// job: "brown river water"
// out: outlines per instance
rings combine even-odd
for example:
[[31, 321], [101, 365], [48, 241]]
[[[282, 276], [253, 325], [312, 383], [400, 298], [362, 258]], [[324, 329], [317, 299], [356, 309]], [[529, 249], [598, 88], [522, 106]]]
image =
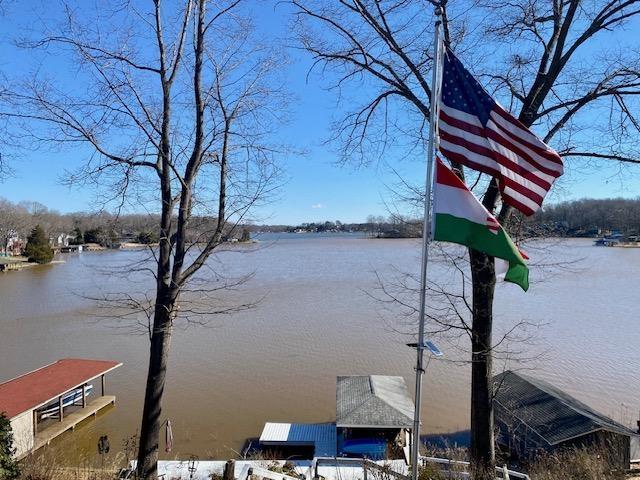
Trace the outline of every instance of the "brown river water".
[[[247, 438], [259, 436], [265, 421], [302, 422], [331, 422], [335, 416], [335, 376], [349, 374], [404, 375], [412, 392], [415, 356], [404, 344], [410, 340], [412, 328], [401, 312], [373, 298], [380, 296], [378, 277], [388, 284], [402, 272], [418, 272], [420, 249], [419, 240], [376, 240], [350, 236], [289, 234], [262, 238], [258, 248], [236, 247], [219, 255], [201, 275], [209, 282], [217, 271], [233, 277], [253, 273], [252, 278], [234, 291], [197, 301], [198, 310], [212, 310], [214, 305], [261, 300], [255, 308], [230, 315], [203, 315], [190, 322], [178, 322], [173, 341], [162, 416], [173, 423], [174, 450], [164, 458], [195, 456], [222, 459], [235, 457]], [[497, 337], [520, 320], [539, 327], [527, 330], [525, 343], [516, 343], [496, 361], [496, 372], [508, 367], [526, 368], [530, 375], [542, 377], [626, 425], [634, 426], [640, 412], [640, 249], [593, 247], [591, 240], [568, 240], [532, 246], [528, 253], [532, 259], [531, 290], [525, 294], [515, 285], [499, 284], [496, 291], [495, 317]], [[137, 431], [142, 404], [147, 363], [148, 340], [135, 325], [144, 318], [117, 318], [114, 312], [91, 298], [122, 291], [137, 297], [151, 284], [143, 272], [132, 272], [134, 263], [145, 257], [140, 251], [111, 251], [60, 256], [65, 263], [0, 274], [0, 382], [67, 356], [119, 360], [125, 365], [107, 377], [107, 392], [117, 396], [117, 405], [56, 441], [49, 448], [63, 453], [70, 463], [81, 457], [94, 458], [98, 437], [108, 435], [114, 452], [121, 449], [123, 440]], [[469, 421], [469, 370], [465, 337], [440, 339], [446, 360], [430, 362], [424, 383], [423, 434], [466, 431]], [[455, 286], [450, 267], [435, 254], [428, 278]], [[560, 268], [552, 266], [560, 260], [568, 263]], [[512, 358], [527, 359], [516, 365]]]

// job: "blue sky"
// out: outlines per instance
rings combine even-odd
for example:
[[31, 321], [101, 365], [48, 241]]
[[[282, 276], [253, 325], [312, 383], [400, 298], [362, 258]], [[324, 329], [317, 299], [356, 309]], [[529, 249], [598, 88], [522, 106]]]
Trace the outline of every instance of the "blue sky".
[[[362, 222], [369, 214], [386, 215], [385, 199], [389, 201], [390, 195], [387, 186], [396, 183], [396, 177], [387, 166], [377, 161], [366, 167], [356, 168], [352, 165], [338, 166], [338, 144], [324, 144], [331, 132], [331, 123], [350, 105], [337, 105], [335, 94], [324, 89], [328, 84], [313, 74], [307, 81], [306, 74], [311, 62], [305, 53], [292, 49], [289, 53], [291, 62], [286, 71], [288, 87], [296, 99], [291, 106], [291, 121], [279, 133], [284, 141], [306, 151], [306, 155], [287, 158], [284, 165], [287, 180], [276, 202], [258, 213], [264, 223], [296, 224], [307, 221], [340, 220], [346, 222]], [[85, 152], [69, 150], [57, 152], [39, 150], [17, 152], [19, 156], [12, 164], [16, 175], [0, 183], [0, 196], [16, 202], [24, 200], [37, 201], [62, 212], [93, 209], [93, 191], [86, 189], [70, 188], [59, 184], [65, 170], [82, 163]], [[640, 167], [620, 170], [617, 165], [597, 169], [576, 164], [568, 164], [566, 173], [550, 201], [587, 197], [602, 198], [616, 196], [635, 197], [640, 195]], [[28, 1], [18, 3], [10, 0], [4, 7], [4, 15], [0, 17], [0, 71], [13, 75], [27, 72], [35, 67], [27, 53], [12, 47], [12, 40], [27, 32], [38, 16], [46, 18], [57, 16], [56, 2]], [[408, 158], [400, 159], [402, 153], [394, 151], [384, 160], [411, 182], [422, 184], [425, 170], [424, 155], [417, 151]], [[274, 8], [266, 1], [258, 10], [261, 17], [259, 27], [267, 35], [278, 37], [286, 35], [289, 19], [285, 7]], [[74, 73], [61, 71], [60, 76], [71, 82], [76, 81]]]

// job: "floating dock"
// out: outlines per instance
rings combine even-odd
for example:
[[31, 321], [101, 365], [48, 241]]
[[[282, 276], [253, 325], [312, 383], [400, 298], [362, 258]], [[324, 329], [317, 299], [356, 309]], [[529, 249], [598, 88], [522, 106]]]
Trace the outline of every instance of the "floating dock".
[[[14, 436], [15, 455], [18, 459], [47, 444], [67, 430], [74, 429], [77, 424], [106, 407], [115, 403], [115, 396], [105, 395], [105, 375], [123, 364], [114, 361], [79, 359], [63, 359], [0, 384], [0, 412], [4, 412], [10, 421]], [[87, 386], [99, 379], [101, 386], [101, 395], [88, 401]], [[42, 420], [42, 410], [50, 411], [55, 408], [55, 419]], [[79, 400], [66, 401], [68, 394], [78, 392]]]

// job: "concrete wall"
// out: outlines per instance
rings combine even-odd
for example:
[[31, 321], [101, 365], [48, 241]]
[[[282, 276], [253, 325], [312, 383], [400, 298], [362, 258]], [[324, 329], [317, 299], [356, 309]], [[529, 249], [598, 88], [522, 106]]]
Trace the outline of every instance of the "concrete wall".
[[33, 414], [30, 410], [14, 417], [10, 421], [14, 438], [14, 446], [16, 449], [16, 456], [18, 459], [30, 451], [34, 446], [33, 423]]

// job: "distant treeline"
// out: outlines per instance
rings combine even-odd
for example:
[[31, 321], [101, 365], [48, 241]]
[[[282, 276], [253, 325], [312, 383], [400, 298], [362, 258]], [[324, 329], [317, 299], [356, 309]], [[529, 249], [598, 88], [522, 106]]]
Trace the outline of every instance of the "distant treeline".
[[[159, 217], [155, 214], [124, 214], [118, 215], [106, 212], [90, 213], [85, 212], [61, 213], [37, 202], [22, 202], [16, 203], [0, 198], [0, 243], [15, 235], [24, 239], [36, 225], [40, 225], [47, 236], [53, 239], [62, 234], [71, 235], [70, 243], [97, 243], [107, 246], [124, 241], [130, 241], [144, 243], [154, 243], [158, 241], [158, 231]], [[396, 214], [389, 217], [369, 215], [364, 223], [344, 223], [338, 220], [332, 221], [303, 223], [298, 225], [266, 225], [246, 224], [240, 225], [232, 232], [228, 232], [229, 238], [246, 239], [249, 232], [360, 232], [383, 237], [418, 237], [421, 233], [421, 220]], [[217, 219], [209, 217], [194, 217], [191, 222], [194, 227], [192, 234], [194, 238], [189, 240], [197, 241], [197, 236], [214, 230], [217, 225]]]
[[344, 223], [338, 220], [334, 221], [315, 222], [305, 223], [293, 226], [289, 225], [263, 225], [250, 227], [252, 231], [259, 230], [265, 232], [310, 232], [314, 233], [331, 232], [360, 232], [376, 236], [391, 238], [395, 238], [420, 237], [422, 229], [422, 220], [395, 214], [387, 217], [371, 215], [367, 217], [367, 221], [362, 223]]
[[73, 235], [74, 243], [82, 241], [86, 243], [108, 243], [124, 235], [132, 239], [139, 237], [152, 240], [156, 233], [157, 217], [153, 215], [140, 214], [119, 216], [105, 212], [91, 214], [82, 212], [62, 214], [37, 202], [25, 202], [15, 203], [0, 198], [0, 236], [9, 236], [16, 235], [22, 238], [26, 237], [36, 225], [40, 225], [48, 237], [55, 238], [62, 234]]
[[[25, 239], [36, 225], [40, 225], [48, 238], [55, 240], [61, 235], [70, 235], [69, 243], [97, 243], [107, 247], [123, 242], [156, 243], [159, 238], [159, 216], [155, 214], [126, 214], [118, 215], [106, 212], [90, 213], [83, 212], [63, 213], [49, 209], [44, 205], [37, 202], [24, 202], [16, 203], [0, 198], [0, 246], [7, 243], [9, 238], [16, 236]], [[217, 219], [209, 217], [193, 217], [191, 223], [192, 227], [188, 241], [198, 241], [200, 236], [205, 239], [207, 232], [212, 232], [217, 227]], [[247, 235], [241, 225], [231, 235], [241, 239]]]
[[[62, 234], [71, 234], [76, 241], [106, 244], [124, 240], [145, 243], [153, 243], [158, 241], [157, 227], [159, 220], [156, 214], [135, 214], [117, 215], [105, 212], [95, 213], [76, 212], [62, 214], [36, 202], [13, 203], [0, 197], [0, 238], [15, 234], [25, 238], [36, 225], [41, 225], [46, 234], [52, 238]], [[594, 236], [611, 230], [629, 234], [640, 234], [640, 199], [618, 199], [584, 199], [549, 205], [525, 222], [533, 234], [545, 235]], [[247, 232], [359, 232], [382, 237], [421, 237], [422, 220], [397, 214], [386, 217], [370, 215], [363, 223], [344, 223], [339, 220], [303, 223], [298, 225], [242, 225], [229, 235], [237, 238], [246, 237]], [[200, 217], [191, 221], [197, 227], [194, 236], [211, 231], [216, 227], [216, 218]]]
[[538, 212], [528, 223], [538, 229], [555, 234], [575, 236], [590, 236], [597, 235], [611, 231], [617, 231], [628, 234], [635, 234], [640, 233], [640, 198], [632, 199], [614, 198], [616, 199], [584, 199], [565, 202], [553, 205], [546, 206], [543, 211]]

